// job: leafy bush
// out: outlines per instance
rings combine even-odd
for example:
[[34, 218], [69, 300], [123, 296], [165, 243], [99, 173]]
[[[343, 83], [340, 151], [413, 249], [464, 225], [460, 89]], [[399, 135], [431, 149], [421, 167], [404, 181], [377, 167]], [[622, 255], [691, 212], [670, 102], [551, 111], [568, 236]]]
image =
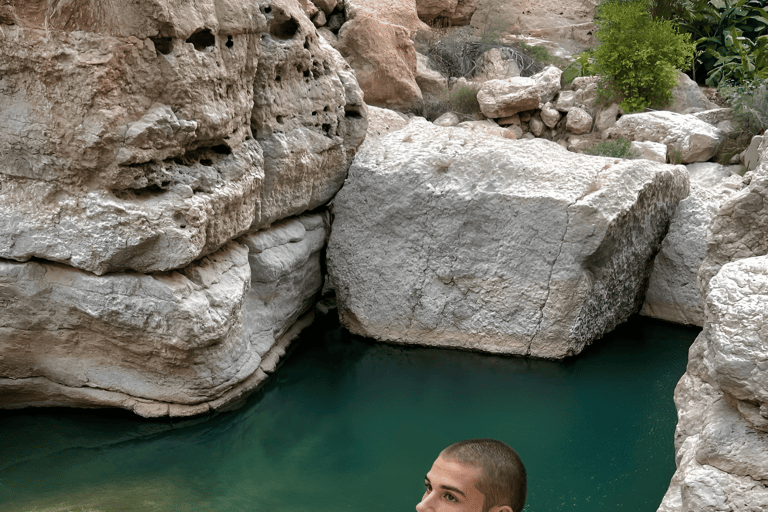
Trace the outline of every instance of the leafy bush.
[[637, 156], [634, 152], [630, 150], [631, 142], [627, 139], [621, 137], [614, 140], [609, 140], [603, 141], [590, 148], [584, 150], [584, 152], [591, 155], [630, 159]]
[[751, 136], [764, 133], [768, 128], [768, 80], [758, 78], [737, 86], [721, 86], [718, 91], [733, 107], [733, 117], [736, 124], [736, 129], [746, 132]]
[[708, 0], [676, 0], [683, 5], [682, 12], [677, 15], [680, 29], [691, 34], [697, 46], [696, 57], [693, 70], [694, 79], [703, 72], [707, 77], [707, 85], [716, 86], [724, 81], [738, 82], [752, 80], [757, 76], [768, 77], [768, 39], [764, 38], [768, 33], [768, 13], [763, 6], [763, 0], [720, 0], [716, 2]]
[[601, 43], [594, 52], [596, 70], [608, 78], [613, 89], [623, 95], [621, 106], [625, 112], [640, 111], [651, 104], [662, 105], [669, 103], [672, 89], [677, 83], [677, 68], [687, 68], [692, 61], [694, 47], [688, 34], [678, 34], [672, 22], [664, 19], [651, 19], [648, 0], [607, 0], [597, 8], [595, 22], [598, 28], [596, 37]]

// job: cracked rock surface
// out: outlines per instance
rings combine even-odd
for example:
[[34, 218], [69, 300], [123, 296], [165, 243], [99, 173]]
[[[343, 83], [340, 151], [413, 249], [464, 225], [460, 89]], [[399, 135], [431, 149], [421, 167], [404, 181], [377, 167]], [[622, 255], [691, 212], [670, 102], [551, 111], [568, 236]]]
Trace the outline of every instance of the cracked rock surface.
[[560, 358], [579, 353], [585, 346], [640, 309], [643, 286], [677, 203], [688, 194], [688, 174], [682, 166], [577, 155], [545, 140], [513, 141], [463, 129], [438, 127], [417, 118], [406, 127], [383, 137], [357, 155], [344, 186], [334, 201], [334, 222], [328, 249], [328, 269], [337, 293], [342, 324], [357, 334], [393, 342], [455, 347], [547, 358]]

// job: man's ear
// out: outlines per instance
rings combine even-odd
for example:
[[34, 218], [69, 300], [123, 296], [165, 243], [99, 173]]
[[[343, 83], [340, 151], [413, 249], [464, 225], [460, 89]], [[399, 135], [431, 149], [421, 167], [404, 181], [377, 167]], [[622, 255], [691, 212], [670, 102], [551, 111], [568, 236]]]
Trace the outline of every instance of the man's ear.
[[511, 507], [507, 505], [502, 505], [504, 506], [499, 506], [491, 508], [489, 512], [515, 512]]

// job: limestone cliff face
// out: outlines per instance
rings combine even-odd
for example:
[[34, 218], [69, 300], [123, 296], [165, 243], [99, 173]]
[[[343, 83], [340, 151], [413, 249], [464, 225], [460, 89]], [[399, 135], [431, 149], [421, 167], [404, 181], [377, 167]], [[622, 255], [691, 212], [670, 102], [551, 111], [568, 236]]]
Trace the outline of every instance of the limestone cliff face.
[[767, 236], [765, 194], [768, 171], [768, 152], [765, 152], [747, 187], [731, 196], [721, 207], [709, 226], [707, 238], [707, 253], [698, 275], [700, 289], [705, 299], [705, 327], [690, 350], [688, 368], [675, 390], [678, 419], [675, 442], [677, 469], [659, 510], [665, 512], [768, 510], [768, 373], [765, 362], [768, 357], [768, 336], [766, 330], [766, 312], [768, 304], [768, 259], [764, 242]]
[[[12, 0], [0, 9], [0, 252], [0, 406], [54, 405], [121, 406], [147, 416], [193, 414], [224, 405], [263, 379], [263, 369], [275, 368], [270, 350], [283, 351], [280, 341], [309, 307], [322, 285], [318, 262], [328, 229], [325, 216], [303, 214], [328, 202], [338, 190], [367, 128], [366, 107], [350, 66], [319, 37], [296, 0], [226, 0], [102, 2], [81, 1], [54, 8], [49, 2]], [[270, 305], [248, 297], [264, 295], [271, 285], [282, 300]], [[280, 241], [268, 250], [253, 241], [265, 236]], [[285, 232], [285, 222], [292, 226], [288, 239], [274, 234]], [[263, 257], [280, 246], [282, 256]]]

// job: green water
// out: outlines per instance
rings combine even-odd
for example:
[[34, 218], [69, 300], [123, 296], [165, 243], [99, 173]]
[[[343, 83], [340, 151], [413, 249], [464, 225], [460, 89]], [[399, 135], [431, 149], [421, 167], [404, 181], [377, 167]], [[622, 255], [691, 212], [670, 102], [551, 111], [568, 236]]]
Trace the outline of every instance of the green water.
[[357, 338], [333, 326], [314, 325], [296, 344], [275, 376], [239, 410], [193, 421], [146, 421], [120, 411], [48, 410], [0, 412], [0, 511], [96, 510], [103, 511], [271, 511], [282, 512], [363, 511], [413, 511], [423, 491], [423, 476], [442, 447], [466, 437], [499, 437], [517, 449], [527, 467], [530, 481], [526, 512], [577, 511], [656, 511], [674, 471], [673, 435], [677, 414], [672, 400], [673, 388], [685, 369], [688, 348], [698, 331], [636, 317], [574, 359], [561, 363], [492, 356], [449, 350], [388, 346]]

